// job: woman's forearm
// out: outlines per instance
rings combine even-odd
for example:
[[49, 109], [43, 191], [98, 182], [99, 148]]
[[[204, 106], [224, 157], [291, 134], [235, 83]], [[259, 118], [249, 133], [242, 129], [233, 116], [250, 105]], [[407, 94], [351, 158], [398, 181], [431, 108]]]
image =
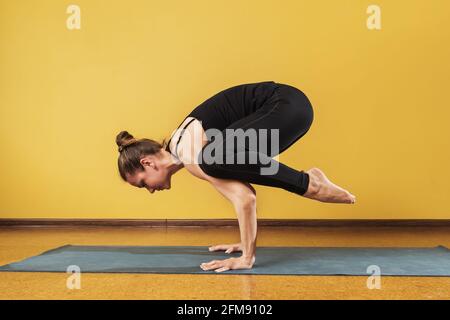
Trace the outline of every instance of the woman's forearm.
[[235, 206], [238, 218], [240, 232], [242, 255], [245, 259], [253, 263], [256, 251], [257, 225], [256, 204], [256, 200], [252, 199], [241, 202]]

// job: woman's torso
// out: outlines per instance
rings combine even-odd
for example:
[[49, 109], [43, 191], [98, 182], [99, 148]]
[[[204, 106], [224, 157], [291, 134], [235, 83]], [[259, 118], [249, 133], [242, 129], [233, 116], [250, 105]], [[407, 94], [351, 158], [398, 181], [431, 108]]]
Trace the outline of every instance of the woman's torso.
[[231, 87], [221, 91], [203, 102], [190, 112], [188, 117], [193, 117], [202, 122], [202, 125], [205, 131], [212, 128], [222, 131], [231, 124], [245, 117], [259, 109], [273, 94], [278, 85], [273, 81], [262, 82], [243, 84]]
[[[194, 141], [202, 146], [207, 142], [206, 130], [213, 128], [222, 131], [233, 123], [245, 117], [259, 109], [274, 93], [279, 84], [273, 81], [262, 82], [243, 84], [231, 87], [221, 91], [209, 98], [199, 105], [189, 113], [177, 129], [181, 129], [186, 128], [195, 122], [200, 122], [201, 139]], [[174, 134], [167, 144], [166, 151], [171, 152], [177, 159], [177, 147], [183, 134], [182, 130]]]

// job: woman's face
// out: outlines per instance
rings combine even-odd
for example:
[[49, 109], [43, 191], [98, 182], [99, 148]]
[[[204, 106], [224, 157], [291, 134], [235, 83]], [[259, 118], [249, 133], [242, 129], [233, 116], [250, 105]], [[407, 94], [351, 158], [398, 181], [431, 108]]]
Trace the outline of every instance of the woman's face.
[[171, 178], [167, 169], [162, 164], [157, 157], [153, 156], [147, 156], [141, 159], [141, 163], [144, 168], [143, 172], [142, 170], [137, 171], [132, 175], [128, 175], [127, 180], [130, 184], [136, 187], [141, 188], [146, 188], [150, 193], [154, 193], [155, 190], [158, 191], [166, 189], [170, 189], [171, 185]]

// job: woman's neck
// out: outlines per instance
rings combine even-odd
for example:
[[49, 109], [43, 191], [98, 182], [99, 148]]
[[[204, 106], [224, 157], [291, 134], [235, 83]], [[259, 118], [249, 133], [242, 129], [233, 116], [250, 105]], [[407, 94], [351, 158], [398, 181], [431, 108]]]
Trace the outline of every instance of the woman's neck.
[[161, 161], [163, 165], [167, 168], [171, 175], [175, 173], [184, 167], [184, 164], [175, 157], [169, 152], [165, 150], [161, 150], [162, 154], [162, 158]]

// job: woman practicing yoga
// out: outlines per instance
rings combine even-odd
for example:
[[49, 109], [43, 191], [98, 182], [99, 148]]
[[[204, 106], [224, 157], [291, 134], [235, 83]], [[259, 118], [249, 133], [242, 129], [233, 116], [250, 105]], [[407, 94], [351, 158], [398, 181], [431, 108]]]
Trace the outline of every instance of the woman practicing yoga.
[[221, 260], [215, 260], [199, 265], [204, 270], [213, 270], [220, 272], [232, 269], [251, 269], [255, 262], [257, 228], [256, 205], [256, 192], [250, 183], [281, 188], [313, 200], [336, 203], [355, 203], [355, 196], [346, 190], [332, 183], [319, 168], [314, 168], [304, 171], [298, 171], [273, 159], [307, 133], [313, 121], [313, 109], [308, 99], [302, 91], [292, 86], [272, 81], [236, 85], [220, 92], [203, 102], [188, 115], [174, 132], [168, 142], [159, 143], [150, 139], [136, 139], [126, 131], [120, 132], [115, 139], [120, 151], [118, 162], [119, 171], [123, 180], [138, 188], [146, 188], [150, 193], [171, 188], [171, 176], [179, 170], [185, 168], [196, 177], [209, 182], [225, 197], [231, 201], [237, 213], [240, 230], [241, 243], [210, 246], [209, 251], [225, 250], [226, 253], [241, 251], [243, 256]]

